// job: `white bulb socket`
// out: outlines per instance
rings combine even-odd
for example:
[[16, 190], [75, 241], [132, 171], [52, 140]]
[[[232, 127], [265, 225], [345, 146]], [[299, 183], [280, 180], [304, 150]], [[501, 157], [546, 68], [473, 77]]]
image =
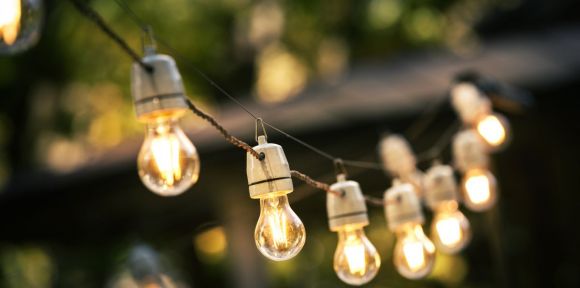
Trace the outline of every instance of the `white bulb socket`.
[[453, 155], [456, 167], [463, 173], [471, 169], [479, 168], [480, 169], [486, 169], [489, 164], [489, 157], [487, 147], [475, 131], [471, 129], [467, 129], [457, 133], [457, 134], [453, 140]]
[[451, 101], [452, 105], [464, 123], [470, 125], [474, 125], [481, 116], [491, 113], [491, 104], [488, 98], [486, 98], [474, 84], [467, 82], [462, 82], [453, 86], [451, 90]]
[[455, 179], [452, 167], [447, 165], [435, 165], [426, 172], [424, 180], [424, 194], [426, 203], [433, 211], [441, 204], [450, 201], [458, 201], [458, 190], [457, 183]]
[[131, 86], [135, 107], [137, 117], [143, 121], [147, 121], [152, 118], [167, 117], [175, 118], [183, 115], [188, 108], [186, 100], [185, 91], [181, 76], [173, 58], [167, 55], [155, 54], [144, 56], [142, 62], [152, 68], [149, 72], [138, 63], [133, 63], [131, 82]]
[[346, 225], [363, 227], [369, 225], [366, 203], [359, 185], [358, 182], [345, 179], [344, 174], [340, 174], [338, 181], [330, 186], [331, 190], [339, 192], [342, 195], [338, 195], [334, 193], [327, 193], [327, 212], [330, 230], [336, 232]]
[[252, 154], [247, 153], [247, 175], [250, 198], [255, 199], [280, 196], [293, 192], [293, 185], [288, 161], [281, 146], [273, 143], [267, 143], [266, 137], [262, 135], [258, 137], [258, 141], [259, 145], [252, 147], [256, 152], [265, 156], [263, 160], [256, 159]]
[[391, 135], [381, 140], [379, 149], [385, 169], [392, 174], [402, 177], [405, 175], [410, 175], [416, 171], [416, 159], [412, 150], [408, 142], [404, 137], [394, 134], [396, 135]]
[[402, 226], [406, 224], [413, 223], [422, 224], [424, 221], [424, 217], [421, 209], [421, 205], [413, 186], [407, 183], [400, 184], [395, 181], [394, 185], [385, 192], [384, 197], [386, 202], [385, 213], [389, 229], [392, 231], [397, 231]]

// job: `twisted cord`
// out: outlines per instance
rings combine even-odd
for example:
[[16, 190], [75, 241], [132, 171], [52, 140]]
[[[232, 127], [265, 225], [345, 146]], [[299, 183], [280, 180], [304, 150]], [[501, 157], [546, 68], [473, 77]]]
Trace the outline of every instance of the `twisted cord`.
[[226, 140], [227, 141], [251, 154], [252, 156], [261, 161], [265, 158], [265, 153], [259, 153], [253, 149], [250, 145], [243, 141], [232, 135], [210, 115], [197, 108], [193, 102], [187, 99], [187, 104], [190, 110], [198, 116], [208, 122], [221, 133]]
[[153, 72], [153, 67], [143, 62], [140, 55], [131, 48], [126, 41], [119, 36], [104, 20], [101, 15], [84, 2], [80, 0], [70, 0], [70, 1], [80, 13], [97, 25], [100, 29], [116, 43], [123, 51], [148, 72]]
[[340, 197], [344, 196], [344, 193], [339, 191], [331, 190], [329, 185], [325, 183], [317, 181], [304, 174], [300, 172], [295, 170], [291, 170], [290, 172], [292, 177], [296, 178], [317, 189], [322, 190], [328, 193], [331, 193], [335, 195]]

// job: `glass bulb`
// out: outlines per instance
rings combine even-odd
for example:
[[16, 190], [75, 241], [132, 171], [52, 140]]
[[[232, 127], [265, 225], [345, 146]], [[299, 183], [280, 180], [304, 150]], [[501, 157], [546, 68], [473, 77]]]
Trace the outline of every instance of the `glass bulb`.
[[471, 237], [470, 224], [466, 217], [458, 209], [458, 203], [455, 201], [448, 201], [440, 204], [436, 209], [431, 229], [432, 233], [432, 238], [440, 251], [450, 254], [456, 253], [463, 249], [469, 242]]
[[479, 120], [476, 125], [476, 129], [481, 138], [485, 141], [486, 144], [495, 149], [502, 147], [506, 144], [509, 137], [509, 126], [508, 122], [506, 118], [499, 114], [494, 113], [486, 115]]
[[424, 233], [420, 224], [411, 223], [401, 227], [397, 234], [397, 242], [394, 251], [394, 264], [400, 274], [409, 279], [417, 279], [422, 278], [431, 272], [435, 257], [435, 246]]
[[197, 182], [199, 176], [200, 162], [196, 149], [179, 126], [176, 119], [170, 119], [164, 118], [152, 121], [147, 124], [145, 140], [138, 156], [138, 165], [140, 178], [147, 188], [153, 192], [163, 196], [172, 196], [180, 194], [185, 191]]
[[274, 197], [261, 198], [260, 203], [261, 209], [259, 218], [255, 230], [255, 240], [257, 247], [262, 254], [272, 260], [279, 261], [287, 260], [292, 258], [300, 252], [304, 245], [306, 236], [304, 226], [302, 222], [290, 207], [287, 195], [273, 196]]
[[42, 21], [42, 0], [2, 0], [0, 3], [0, 54], [11, 54], [22, 51], [35, 44], [38, 40], [40, 32], [40, 25]]
[[497, 196], [496, 187], [496, 181], [494, 176], [487, 169], [470, 169], [464, 176], [462, 186], [464, 197], [464, 204], [471, 210], [479, 212], [487, 210], [495, 204]]
[[366, 236], [362, 227], [358, 226], [353, 227], [348, 225], [343, 229], [338, 231], [339, 239], [338, 245], [334, 255], [334, 269], [340, 279], [346, 283], [352, 285], [362, 285], [372, 280], [376, 275], [379, 269], [381, 262], [380, 257], [376, 249]]

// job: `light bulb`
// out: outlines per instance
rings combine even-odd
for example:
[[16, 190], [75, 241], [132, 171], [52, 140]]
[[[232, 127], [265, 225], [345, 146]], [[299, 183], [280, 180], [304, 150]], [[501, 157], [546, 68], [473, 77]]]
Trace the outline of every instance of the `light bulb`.
[[199, 176], [200, 162], [196, 149], [192, 143], [180, 128], [176, 119], [164, 118], [150, 120], [147, 124], [145, 140], [138, 156], [138, 164], [139, 174], [142, 181], [150, 190], [162, 196], [172, 196], [181, 194], [197, 182]]
[[381, 262], [380, 257], [376, 249], [366, 236], [361, 225], [348, 225], [338, 231], [339, 240], [337, 248], [334, 255], [334, 269], [340, 279], [346, 283], [352, 285], [362, 285], [372, 280], [378, 272]]
[[255, 240], [258, 250], [265, 256], [274, 261], [281, 261], [291, 259], [300, 252], [304, 245], [306, 236], [304, 226], [302, 222], [290, 207], [286, 194], [260, 198], [260, 205], [261, 209], [259, 218], [255, 230]]
[[0, 5], [0, 37], [7, 45], [11, 45], [15, 42], [19, 32], [20, 27], [21, 11], [21, 5], [20, 0], [3, 0]]
[[414, 223], [409, 223], [399, 228], [397, 235], [397, 242], [394, 251], [394, 264], [400, 274], [409, 279], [417, 279], [422, 278], [431, 272], [435, 257], [435, 246], [424, 233], [420, 224]]
[[464, 196], [464, 204], [471, 210], [479, 212], [487, 210], [493, 206], [497, 200], [496, 181], [494, 176], [488, 170], [476, 168], [477, 169], [471, 169], [466, 172], [463, 179], [462, 188]]
[[501, 115], [496, 113], [491, 113], [493, 114], [488, 114], [479, 119], [476, 124], [476, 129], [478, 134], [485, 142], [489, 146], [494, 149], [498, 149], [504, 146], [509, 138], [509, 125], [507, 119]]
[[448, 201], [446, 202], [440, 203], [436, 209], [431, 229], [432, 233], [432, 238], [440, 251], [450, 254], [456, 253], [463, 249], [469, 242], [471, 237], [470, 224], [466, 217], [458, 209], [458, 203], [455, 201]]
[[0, 54], [10, 54], [24, 50], [36, 43], [39, 37], [40, 24], [42, 21], [42, 2], [39, 0], [2, 0], [0, 3]]

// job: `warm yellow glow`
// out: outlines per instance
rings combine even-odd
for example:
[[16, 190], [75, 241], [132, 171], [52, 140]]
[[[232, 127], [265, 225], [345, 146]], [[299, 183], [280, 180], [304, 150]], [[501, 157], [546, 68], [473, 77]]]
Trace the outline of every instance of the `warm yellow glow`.
[[350, 273], [355, 274], [363, 274], [366, 270], [365, 255], [364, 246], [359, 239], [352, 239], [355, 237], [350, 237], [350, 238], [345, 245], [344, 252], [347, 260]]
[[463, 238], [463, 234], [460, 226], [459, 219], [454, 218], [450, 217], [451, 218], [441, 219], [435, 224], [438, 236], [441, 243], [447, 246], [454, 246], [458, 244]]
[[165, 196], [173, 196], [183, 193], [197, 181], [199, 174], [199, 158], [196, 149], [181, 129], [176, 120], [158, 119], [148, 124], [145, 140], [138, 157], [138, 162], [139, 174], [143, 183], [153, 192]]
[[338, 231], [339, 235], [339, 242], [334, 257], [334, 269], [340, 279], [346, 283], [353, 285], [361, 285], [367, 283], [373, 279], [376, 275], [380, 266], [380, 257], [375, 248], [366, 236], [361, 226], [349, 227], [348, 225], [342, 229]]
[[489, 145], [494, 146], [498, 146], [504, 143], [507, 137], [507, 132], [505, 127], [501, 120], [495, 115], [491, 114], [486, 116], [477, 123], [477, 130], [480, 135]]
[[433, 239], [434, 239], [438, 249], [447, 254], [453, 254], [462, 250], [470, 240], [471, 236], [470, 225], [466, 217], [457, 209], [458, 205], [456, 201], [441, 202], [436, 210], [432, 226]]
[[301, 221], [291, 209], [286, 195], [271, 197], [260, 199], [261, 213], [255, 231], [255, 239], [257, 247], [262, 254], [271, 259], [277, 261], [287, 260], [295, 256], [302, 248], [305, 242], [305, 230]]
[[423, 251], [423, 245], [419, 242], [408, 242], [403, 244], [403, 251], [405, 258], [409, 267], [412, 271], [416, 271], [422, 268], [425, 264], [425, 259]]
[[491, 196], [489, 178], [485, 175], [474, 175], [466, 179], [465, 186], [466, 192], [470, 202], [477, 204], [481, 204], [489, 201]]
[[227, 244], [227, 240], [225, 232], [223, 227], [216, 227], [205, 231], [195, 236], [195, 247], [203, 253], [208, 254], [220, 254], [224, 252], [226, 248]]
[[497, 196], [496, 187], [496, 181], [493, 175], [487, 169], [470, 169], [464, 176], [463, 184], [464, 200], [465, 205], [470, 209], [478, 212], [486, 210], [490, 208], [495, 204]]
[[21, 0], [2, 0], [0, 3], [0, 37], [6, 44], [11, 45], [15, 42], [18, 36], [19, 31], [20, 27], [21, 11]]
[[256, 87], [257, 94], [260, 100], [272, 103], [281, 102], [290, 98], [296, 95], [304, 89], [308, 79], [308, 69], [304, 62], [295, 55], [278, 45], [273, 44], [264, 49], [258, 58], [258, 71]]
[[288, 232], [287, 227], [287, 221], [285, 213], [283, 213], [283, 210], [276, 210], [266, 216], [272, 231], [272, 235], [273, 241], [276, 247], [284, 247], [287, 243], [288, 238], [287, 235]]
[[152, 140], [151, 146], [153, 157], [162, 177], [166, 184], [170, 186], [174, 184], [174, 179], [180, 179], [182, 176], [180, 164], [180, 148], [178, 139], [173, 135], [169, 134], [167, 135], [163, 135], [156, 137]]
[[423, 232], [421, 225], [410, 223], [400, 228], [398, 232], [398, 238], [394, 253], [394, 263], [399, 273], [409, 279], [418, 279], [426, 276], [432, 270], [435, 254], [435, 246]]

